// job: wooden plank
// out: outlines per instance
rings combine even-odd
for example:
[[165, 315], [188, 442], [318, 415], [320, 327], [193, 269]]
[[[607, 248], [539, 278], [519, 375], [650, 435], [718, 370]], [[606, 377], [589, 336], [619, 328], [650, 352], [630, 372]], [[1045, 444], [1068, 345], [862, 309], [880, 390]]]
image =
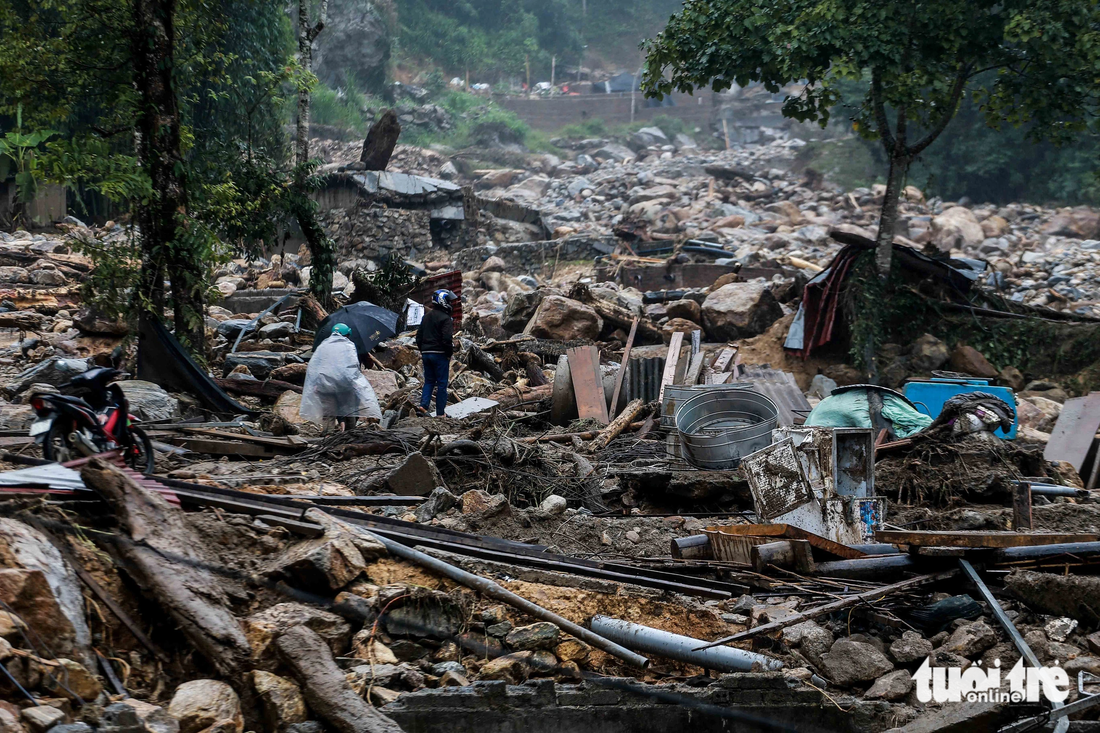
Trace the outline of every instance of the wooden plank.
[[221, 456], [236, 456], [258, 458], [271, 458], [280, 456], [285, 454], [268, 446], [251, 444], [238, 441], [220, 440], [201, 438], [179, 438], [171, 440], [173, 444], [195, 452]]
[[676, 373], [682, 347], [683, 337], [683, 332], [677, 332], [672, 334], [666, 358], [665, 366], [661, 381], [658, 397], [658, 402], [662, 402], [664, 393], [666, 386], [673, 384]]
[[924, 531], [878, 530], [875, 534], [876, 542], [917, 546], [984, 548], [1002, 548], [1032, 546], [1078, 542], [1093, 542], [1100, 541], [1100, 534], [1078, 533], [1029, 533], [985, 531]]
[[809, 541], [812, 546], [839, 557], [846, 559], [858, 559], [867, 557], [866, 553], [791, 525], [780, 523], [772, 524], [753, 524], [706, 527], [707, 532], [713, 531], [729, 535], [780, 537], [787, 539], [796, 539]]
[[303, 449], [307, 444], [307, 440], [294, 436], [278, 437], [258, 436], [204, 428], [183, 428], [185, 433], [239, 441], [266, 446], [279, 450], [295, 451]]
[[1067, 461], [1080, 473], [1091, 447], [1096, 433], [1100, 426], [1100, 392], [1092, 392], [1085, 397], [1073, 398], [1065, 402], [1050, 438], [1044, 451], [1044, 459], [1051, 461]]
[[630, 355], [636, 335], [640, 317], [636, 316], [633, 321], [631, 327], [625, 347], [619, 370], [617, 375], [609, 411], [609, 418], [613, 417], [616, 413], [622, 385], [627, 369]]
[[684, 379], [683, 384], [689, 386], [698, 384], [700, 372], [702, 371], [705, 356], [703, 353], [697, 353], [692, 358]]
[[725, 347], [718, 355], [712, 365], [712, 368], [715, 372], [720, 373], [725, 372], [730, 364], [737, 350], [735, 347]]
[[893, 593], [952, 577], [958, 573], [954, 570], [944, 572], [918, 576], [890, 585], [870, 590], [824, 605], [803, 613], [797, 613], [780, 621], [770, 623], [755, 627], [701, 646], [692, 651], [698, 651], [738, 640], [776, 631], [861, 603], [880, 599]]
[[609, 421], [607, 409], [601, 380], [599, 376], [598, 360], [599, 356], [597, 347], [593, 346], [571, 348], [567, 353], [571, 377], [576, 397], [578, 414], [581, 419], [592, 418], [606, 425]]
[[1033, 528], [1032, 515], [1032, 501], [1030, 484], [1024, 481], [1015, 484], [1013, 496], [1013, 530], [1029, 530]]

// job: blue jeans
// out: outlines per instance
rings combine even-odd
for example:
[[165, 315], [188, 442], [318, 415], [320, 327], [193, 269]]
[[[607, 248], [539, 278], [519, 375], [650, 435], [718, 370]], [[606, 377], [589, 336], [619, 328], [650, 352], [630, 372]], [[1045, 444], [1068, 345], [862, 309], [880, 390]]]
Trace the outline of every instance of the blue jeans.
[[422, 356], [423, 362], [424, 382], [420, 406], [426, 410], [429, 408], [434, 390], [436, 402], [436, 415], [443, 416], [447, 402], [447, 389], [449, 377], [449, 370], [450, 356], [440, 353], [424, 353]]

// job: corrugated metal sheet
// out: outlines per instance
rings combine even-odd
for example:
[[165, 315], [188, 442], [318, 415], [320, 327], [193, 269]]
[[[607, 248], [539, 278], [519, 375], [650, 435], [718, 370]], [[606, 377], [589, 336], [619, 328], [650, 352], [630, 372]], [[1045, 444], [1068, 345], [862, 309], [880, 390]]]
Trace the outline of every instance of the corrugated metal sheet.
[[627, 401], [640, 398], [646, 403], [657, 400], [660, 390], [660, 384], [664, 369], [665, 359], [661, 357], [631, 359], [628, 362], [624, 388]]
[[812, 408], [791, 373], [772, 369], [749, 368], [746, 374], [736, 379], [741, 382], [750, 382], [755, 390], [767, 396], [777, 406], [779, 413], [778, 425], [785, 427], [803, 423]]
[[426, 307], [430, 303], [431, 295], [437, 290], [443, 289], [452, 290], [459, 298], [452, 309], [452, 315], [455, 331], [460, 330], [462, 323], [462, 273], [458, 269], [425, 278], [418, 287], [408, 294], [408, 298]]

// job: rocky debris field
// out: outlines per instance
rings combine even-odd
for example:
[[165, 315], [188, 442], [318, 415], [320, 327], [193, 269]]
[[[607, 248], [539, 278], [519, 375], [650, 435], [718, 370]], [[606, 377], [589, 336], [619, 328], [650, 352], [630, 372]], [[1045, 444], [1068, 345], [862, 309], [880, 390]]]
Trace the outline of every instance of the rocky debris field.
[[[1064, 354], [1046, 371], [939, 331], [880, 345], [878, 379], [889, 388], [947, 372], [1010, 387], [1017, 437], [1001, 439], [985, 407], [902, 437], [875, 434], [868, 458], [876, 496], [887, 502], [882, 536], [829, 544], [820, 535], [753, 535], [769, 510], [759, 474], [749, 467], [703, 470], [691, 462], [656, 390], [747, 380], [785, 405], [787, 430], [840, 389], [868, 381], [842, 341], [803, 359], [783, 347], [807, 286], [854, 239], [873, 238], [882, 190], [842, 191], [796, 163], [796, 138], [715, 153], [647, 128], [621, 140], [556, 141], [569, 156], [518, 155], [512, 167], [476, 172], [438, 152], [399, 145], [392, 168], [471, 184], [480, 196], [537, 207], [554, 240], [518, 244], [485, 229], [475, 253], [432, 250], [412, 264], [430, 275], [448, 273], [462, 257], [463, 321], [452, 366], [449, 416], [429, 419], [415, 412], [424, 375], [410, 328], [381, 343], [362, 362], [384, 418], [327, 434], [299, 416], [302, 386], [323, 307], [304, 293], [264, 313], [282, 295], [310, 282], [306, 248], [223, 264], [214, 279], [222, 301], [207, 308], [209, 380], [251, 413], [214, 414], [197, 390], [160, 386], [158, 368], [119, 383], [156, 447], [156, 472], [145, 477], [118, 469], [109, 455], [75, 464], [69, 474], [40, 468], [30, 400], [95, 365], [117, 365], [136, 375], [137, 340], [126, 323], [107, 319], [85, 300], [89, 247], [120, 247], [130, 233], [122, 226], [87, 227], [75, 220], [48, 232], [0, 234], [0, 367], [3, 462], [0, 469], [0, 733], [442, 730], [438, 709], [498, 690], [554, 690], [556, 704], [606, 695], [608, 681], [628, 677], [630, 705], [696, 705], [699, 699], [766, 717], [797, 709], [797, 730], [956, 730], [1037, 715], [1039, 706], [980, 706], [918, 699], [921, 666], [1010, 669], [1022, 655], [1013, 628], [1040, 663], [1065, 669], [1076, 701], [1078, 672], [1100, 675], [1099, 585], [1100, 509], [1087, 439], [1080, 460], [1062, 460], [1045, 449], [1065, 443], [1069, 418], [1089, 437], [1088, 369]], [[1097, 311], [1100, 216], [1091, 210], [937, 201], [907, 188], [898, 243], [933, 257], [988, 261], [972, 292], [1018, 305], [1014, 319], [1088, 330]], [[722, 640], [734, 663], [636, 647], [592, 633], [601, 616], [687, 637], [687, 648]], [[383, 263], [344, 260], [333, 284], [339, 303], [361, 299], [360, 286]], [[707, 282], [678, 288], [634, 287], [624, 269], [644, 278], [706, 267]], [[331, 165], [356, 161], [360, 144], [326, 142], [319, 151]], [[616, 385], [633, 360], [657, 363], [649, 377]], [[752, 538], [731, 560], [722, 531]], [[1075, 715], [1070, 731], [1097, 725], [1094, 706]], [[508, 724], [502, 703], [481, 721], [487, 729]], [[932, 277], [914, 287], [929, 298], [937, 293]]]

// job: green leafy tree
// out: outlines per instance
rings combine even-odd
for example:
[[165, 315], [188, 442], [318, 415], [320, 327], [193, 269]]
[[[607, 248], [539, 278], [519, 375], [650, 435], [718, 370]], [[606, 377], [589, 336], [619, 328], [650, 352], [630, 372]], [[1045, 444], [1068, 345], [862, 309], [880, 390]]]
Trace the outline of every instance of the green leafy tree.
[[689, 0], [663, 31], [648, 44], [644, 84], [650, 96], [708, 85], [716, 91], [760, 82], [773, 94], [788, 88], [782, 114], [795, 119], [827, 122], [844, 80], [867, 78], [870, 83], [855, 117], [860, 134], [880, 140], [890, 164], [877, 239], [876, 264], [881, 277], [888, 275], [899, 199], [911, 163], [947, 128], [967, 93], [975, 94], [987, 125], [1030, 123], [1030, 133], [1062, 143], [1084, 130], [1096, 109], [1100, 68], [1100, 12], [1096, 0], [934, 0], [919, 3], [900, 0]]
[[0, 182], [12, 175], [16, 186], [16, 199], [17, 207], [13, 217], [17, 224], [24, 218], [25, 206], [35, 199], [42, 176], [42, 167], [39, 155], [41, 145], [58, 133], [52, 130], [40, 130], [24, 134], [22, 127], [22, 105], [16, 110], [16, 129], [0, 137]]

